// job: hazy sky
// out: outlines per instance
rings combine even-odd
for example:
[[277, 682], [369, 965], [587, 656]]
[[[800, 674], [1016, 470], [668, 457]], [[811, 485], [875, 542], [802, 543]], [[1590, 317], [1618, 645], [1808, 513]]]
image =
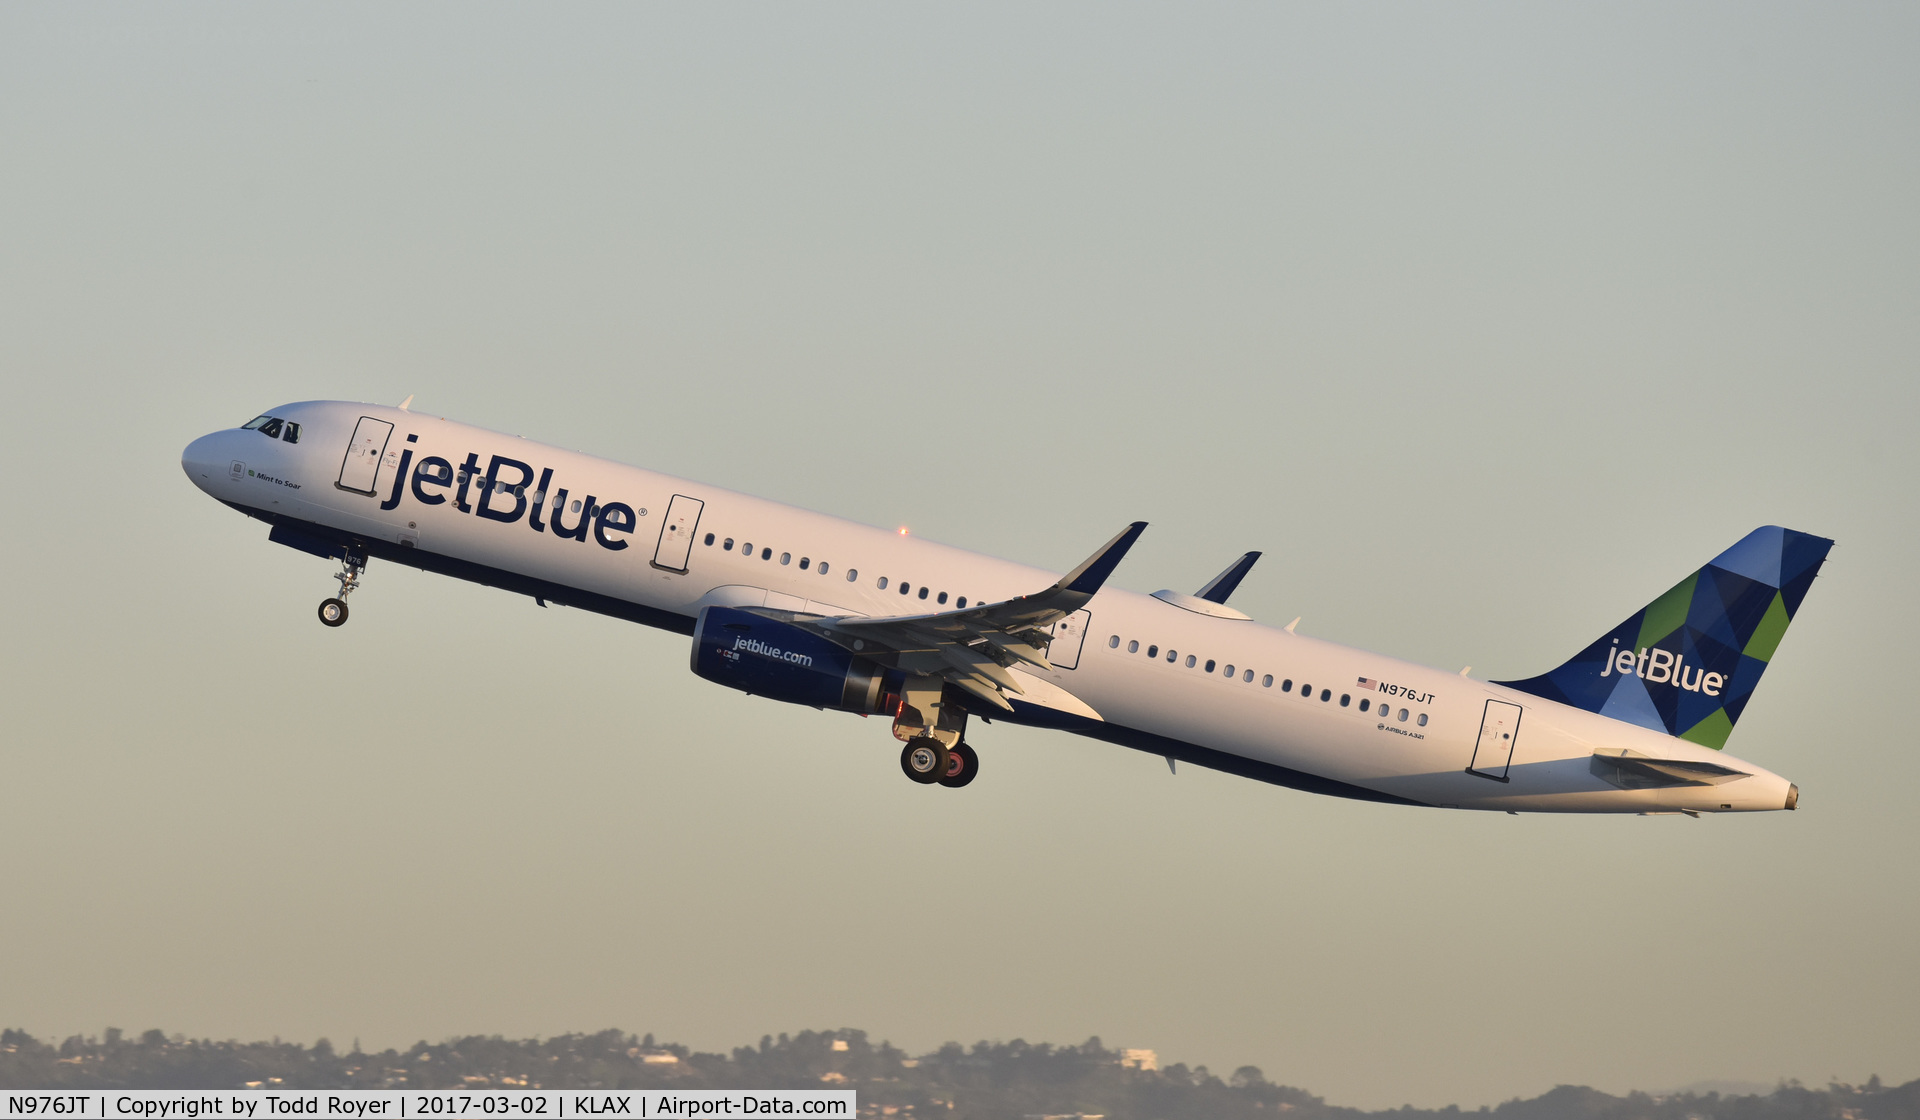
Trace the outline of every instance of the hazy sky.
[[[470, 1031], [522, 1036], [617, 1026], [716, 1049], [799, 1028], [858, 1027], [912, 1050], [985, 1038], [1140, 1046], [1223, 1074], [1244, 1063], [1347, 1104], [1482, 1104], [1572, 1081], [1614, 1091], [1716, 1080], [1920, 1078], [1915, 725], [1920, 271], [1920, 8], [1732, 3], [1472, 6], [0, 6], [0, 364], [9, 501], [0, 679], [0, 1021], [49, 1037], [115, 1027], [386, 1046]], [[1114, 582], [1191, 590], [1249, 547], [1267, 551], [1235, 605], [1306, 633], [1500, 679], [1550, 668], [1758, 524], [1783, 523], [1839, 542], [1728, 748], [1800, 783], [1802, 811], [1717, 819], [1520, 817], [1389, 807], [1312, 797], [1054, 733], [979, 727], [982, 778], [964, 793], [911, 786], [884, 723], [753, 700], [691, 677], [684, 638], [376, 563], [341, 631], [315, 621], [332, 570], [201, 495], [177, 467], [187, 441], [293, 399], [407, 397], [424, 410], [1060, 569], [1137, 517], [1153, 524]]]

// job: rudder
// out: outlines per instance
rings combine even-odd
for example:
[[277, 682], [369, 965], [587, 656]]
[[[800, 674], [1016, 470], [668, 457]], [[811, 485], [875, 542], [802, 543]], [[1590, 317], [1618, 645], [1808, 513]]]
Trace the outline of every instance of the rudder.
[[1834, 542], [1777, 526], [1763, 526], [1747, 536], [1556, 669], [1535, 678], [1494, 683], [1676, 736], [1715, 749], [1721, 750]]

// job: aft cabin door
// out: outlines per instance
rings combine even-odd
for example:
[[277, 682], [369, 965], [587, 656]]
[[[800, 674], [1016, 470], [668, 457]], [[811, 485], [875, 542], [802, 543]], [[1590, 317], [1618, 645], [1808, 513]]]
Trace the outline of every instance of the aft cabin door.
[[1473, 759], [1468, 769], [1471, 773], [1501, 781], [1508, 781], [1508, 770], [1515, 744], [1522, 710], [1519, 705], [1495, 700], [1487, 700]]
[[337, 484], [340, 488], [364, 494], [375, 494], [377, 474], [385, 448], [394, 428], [394, 424], [369, 417], [361, 417], [346, 454]]
[[662, 531], [652, 563], [655, 567], [684, 574], [688, 568], [688, 559], [704, 504], [701, 500], [676, 494], [671, 500], [665, 516]]

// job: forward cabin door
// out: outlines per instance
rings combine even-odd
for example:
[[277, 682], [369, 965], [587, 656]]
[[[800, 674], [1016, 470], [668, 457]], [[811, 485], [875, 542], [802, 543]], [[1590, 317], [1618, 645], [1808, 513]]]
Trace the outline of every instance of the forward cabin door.
[[1468, 768], [1468, 772], [1503, 782], [1508, 780], [1508, 770], [1515, 744], [1522, 710], [1519, 705], [1495, 700], [1487, 700], [1483, 719], [1472, 762]]
[[704, 504], [701, 500], [681, 495], [673, 495], [663, 520], [663, 527], [652, 563], [656, 568], [684, 574], [688, 568], [688, 559]]
[[394, 429], [394, 424], [369, 417], [362, 417], [358, 422], [337, 482], [338, 488], [370, 495], [375, 493], [377, 474], [386, 445]]

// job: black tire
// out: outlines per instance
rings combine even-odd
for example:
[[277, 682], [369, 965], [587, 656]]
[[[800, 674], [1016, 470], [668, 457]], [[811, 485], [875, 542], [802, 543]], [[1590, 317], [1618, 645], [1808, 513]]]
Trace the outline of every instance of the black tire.
[[901, 759], [902, 770], [910, 780], [920, 784], [932, 784], [938, 781], [948, 768], [948, 752], [937, 740], [922, 736], [909, 741], [902, 750]]
[[344, 600], [336, 598], [329, 598], [322, 601], [318, 609], [318, 615], [323, 624], [333, 628], [344, 624], [348, 616], [348, 607]]
[[948, 788], [961, 788], [973, 781], [978, 771], [978, 756], [972, 747], [963, 741], [950, 751], [950, 759], [946, 774], [937, 783]]

